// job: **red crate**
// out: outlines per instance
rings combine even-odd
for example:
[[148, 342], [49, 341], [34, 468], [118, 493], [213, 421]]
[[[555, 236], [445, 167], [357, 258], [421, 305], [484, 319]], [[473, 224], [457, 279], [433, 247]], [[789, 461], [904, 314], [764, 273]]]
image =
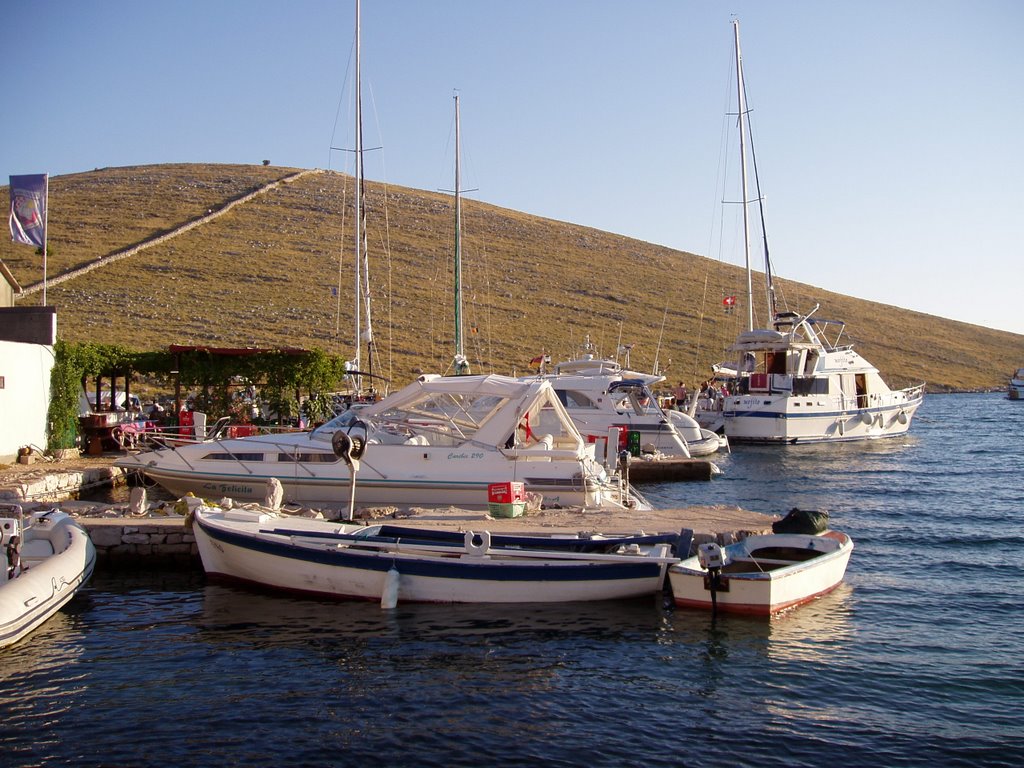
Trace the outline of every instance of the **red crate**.
[[525, 494], [524, 483], [520, 482], [506, 482], [500, 483], [488, 484], [488, 503], [508, 504], [525, 501]]

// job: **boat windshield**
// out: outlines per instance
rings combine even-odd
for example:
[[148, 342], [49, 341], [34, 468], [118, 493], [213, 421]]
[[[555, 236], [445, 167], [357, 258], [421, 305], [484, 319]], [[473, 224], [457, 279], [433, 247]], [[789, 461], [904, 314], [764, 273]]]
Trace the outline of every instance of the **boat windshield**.
[[652, 416], [661, 415], [661, 410], [649, 389], [643, 384], [623, 381], [615, 385], [609, 390], [609, 395], [616, 410], [621, 413], [629, 413], [642, 416]]
[[403, 443], [413, 445], [456, 445], [473, 439], [492, 417], [508, 403], [508, 397], [491, 394], [452, 391], [440, 392], [423, 391], [418, 398], [404, 400], [391, 407], [378, 405], [367, 409], [352, 409], [321, 426], [310, 435], [314, 439], [329, 441], [338, 429], [348, 430], [359, 421], [366, 423], [371, 442], [395, 443], [398, 436]]

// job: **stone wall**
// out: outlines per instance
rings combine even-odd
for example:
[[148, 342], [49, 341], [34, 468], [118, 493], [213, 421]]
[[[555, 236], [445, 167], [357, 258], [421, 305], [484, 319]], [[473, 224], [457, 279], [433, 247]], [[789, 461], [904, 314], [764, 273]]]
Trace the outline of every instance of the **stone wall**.
[[187, 567], [201, 567], [194, 536], [182, 517], [170, 517], [162, 520], [147, 519], [131, 520], [123, 518], [79, 518], [79, 522], [88, 533], [96, 549], [99, 564], [113, 566], [140, 565], [154, 566], [172, 563]]

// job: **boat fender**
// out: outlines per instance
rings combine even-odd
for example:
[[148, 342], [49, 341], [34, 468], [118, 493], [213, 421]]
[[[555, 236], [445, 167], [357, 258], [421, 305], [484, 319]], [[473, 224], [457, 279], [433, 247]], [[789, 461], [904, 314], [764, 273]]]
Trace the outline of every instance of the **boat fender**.
[[873, 415], [868, 412], [863, 412], [861, 415], [861, 421], [866, 425], [871, 425], [874, 420]]
[[901, 425], [905, 425], [908, 423], [909, 419], [906, 412], [903, 410], [901, 410], [898, 415], [897, 418]]
[[481, 557], [487, 554], [489, 550], [491, 542], [491, 536], [489, 532], [485, 531], [478, 533], [471, 531], [467, 531], [465, 535], [464, 542], [465, 549], [468, 554], [475, 557]]
[[397, 607], [398, 602], [400, 578], [400, 573], [393, 564], [392, 567], [387, 571], [381, 597], [381, 610], [391, 610]]

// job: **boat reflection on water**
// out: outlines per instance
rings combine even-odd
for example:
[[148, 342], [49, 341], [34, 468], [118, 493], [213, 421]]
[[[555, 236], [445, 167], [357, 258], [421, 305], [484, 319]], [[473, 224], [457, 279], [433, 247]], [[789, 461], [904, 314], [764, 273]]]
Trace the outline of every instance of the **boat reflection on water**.
[[[59, 717], [77, 705], [77, 693], [83, 686], [88, 673], [79, 663], [84, 653], [83, 636], [80, 624], [75, 615], [69, 615], [70, 608], [65, 608], [52, 616], [26, 639], [5, 649], [0, 655], [0, 711], [4, 712], [5, 732], [0, 738], [0, 750], [4, 750], [8, 744], [16, 743], [20, 732], [30, 732], [34, 722], [59, 722]], [[83, 601], [79, 599], [77, 609]]]
[[732, 614], [715, 616], [709, 610], [675, 607], [671, 617], [672, 634], [677, 642], [705, 645], [709, 657], [725, 658], [733, 653], [754, 654], [773, 661], [788, 662], [828, 662], [834, 652], [833, 647], [851, 639], [853, 630], [851, 617], [853, 588], [845, 581], [829, 593], [801, 606], [775, 614], [771, 617]]
[[202, 639], [226, 645], [252, 646], [256, 648], [307, 646], [313, 637], [319, 644], [344, 646], [347, 654], [360, 643], [387, 640], [409, 643], [485, 638], [501, 644], [522, 642], [527, 636], [537, 640], [556, 639], [570, 636], [618, 642], [627, 634], [650, 635], [663, 630], [663, 601], [661, 595], [629, 600], [569, 603], [467, 604], [401, 603], [395, 610], [383, 611], [377, 601], [332, 601], [290, 598], [219, 584], [208, 584], [203, 590], [202, 615], [196, 620]]

